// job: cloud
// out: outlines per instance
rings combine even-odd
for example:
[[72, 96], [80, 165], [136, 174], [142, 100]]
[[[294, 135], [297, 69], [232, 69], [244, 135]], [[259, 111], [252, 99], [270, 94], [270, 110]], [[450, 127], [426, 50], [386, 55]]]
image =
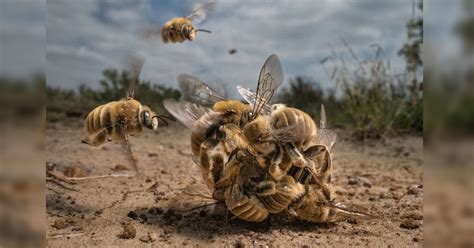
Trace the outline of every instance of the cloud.
[[[173, 16], [183, 16], [192, 2], [170, 1], [130, 1], [102, 1], [48, 0], [47, 32], [48, 84], [72, 88], [81, 83], [86, 83], [92, 87], [97, 87], [103, 69], [110, 67], [124, 68], [127, 54], [140, 53], [147, 59], [141, 76], [154, 82], [177, 87], [176, 78], [181, 73], [190, 73], [210, 82], [225, 82], [232, 90], [235, 84], [240, 83], [251, 87], [255, 86], [260, 68], [267, 57], [273, 52], [279, 55], [287, 80], [290, 76], [305, 75], [321, 81], [328, 81], [319, 61], [330, 53], [331, 46], [338, 51], [344, 50], [341, 38], [347, 40], [356, 51], [363, 55], [370, 53], [369, 45], [381, 39], [382, 43], [393, 63], [402, 68], [403, 60], [395, 55], [405, 40], [405, 24], [411, 13], [411, 5], [403, 0], [385, 2], [373, 1], [339, 1], [327, 0], [321, 1], [305, 0], [297, 1], [283, 0], [279, 1], [233, 0], [219, 1], [215, 11], [208, 16], [208, 20], [197, 26], [212, 30], [213, 34], [199, 33], [196, 41], [179, 44], [164, 44], [157, 39], [144, 39], [140, 32], [148, 26], [159, 30], [164, 20]], [[233, 55], [227, 54], [232, 47], [238, 52]]]

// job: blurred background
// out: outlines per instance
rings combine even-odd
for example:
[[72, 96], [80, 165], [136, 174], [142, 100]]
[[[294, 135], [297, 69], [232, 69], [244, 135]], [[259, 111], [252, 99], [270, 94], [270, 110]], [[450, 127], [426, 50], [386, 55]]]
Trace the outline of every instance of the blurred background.
[[427, 245], [472, 247], [474, 226], [473, 172], [474, 80], [474, 2], [470, 0], [445, 1], [433, 0], [428, 2], [395, 0], [383, 2], [367, 0], [359, 1], [236, 1], [220, 1], [208, 20], [196, 26], [211, 30], [212, 34], [198, 33], [196, 41], [179, 44], [163, 44], [158, 37], [145, 37], [148, 30], [159, 30], [165, 21], [176, 16], [184, 16], [194, 1], [116, 1], [100, 0], [78, 1], [0, 0], [0, 100], [3, 106], [0, 110], [1, 130], [0, 211], [0, 243], [8, 246], [14, 244], [33, 245], [44, 241], [44, 145], [46, 124], [55, 122], [79, 123], [94, 106], [122, 98], [129, 82], [126, 63], [128, 54], [138, 54], [146, 59], [135, 94], [140, 101], [164, 114], [161, 103], [164, 98], [180, 98], [176, 77], [181, 73], [191, 73], [203, 79], [229, 98], [239, 98], [235, 89], [236, 84], [255, 87], [260, 67], [271, 52], [279, 55], [285, 75], [285, 81], [274, 99], [306, 111], [318, 119], [320, 103], [325, 103], [330, 127], [339, 129], [349, 139], [357, 141], [385, 142], [387, 137], [408, 135], [423, 136], [425, 149], [425, 241]]

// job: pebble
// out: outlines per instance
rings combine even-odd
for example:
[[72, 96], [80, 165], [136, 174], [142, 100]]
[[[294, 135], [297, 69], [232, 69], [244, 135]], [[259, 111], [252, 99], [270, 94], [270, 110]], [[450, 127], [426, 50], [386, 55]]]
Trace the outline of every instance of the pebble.
[[62, 219], [59, 219], [55, 221], [52, 226], [53, 227], [59, 230], [63, 229], [68, 227], [69, 225], [66, 221]]
[[408, 220], [404, 220], [400, 225], [401, 228], [408, 229], [416, 229], [420, 227], [420, 226], [417, 222], [413, 220], [407, 219]]
[[127, 223], [123, 223], [122, 226], [123, 230], [120, 236], [124, 239], [132, 239], [136, 237], [136, 230], [135, 228], [131, 222], [125, 222]]
[[127, 215], [128, 217], [134, 220], [137, 220], [139, 216], [138, 215], [135, 211], [130, 211]]
[[130, 169], [126, 166], [122, 164], [117, 164], [114, 168], [115, 171], [126, 171]]

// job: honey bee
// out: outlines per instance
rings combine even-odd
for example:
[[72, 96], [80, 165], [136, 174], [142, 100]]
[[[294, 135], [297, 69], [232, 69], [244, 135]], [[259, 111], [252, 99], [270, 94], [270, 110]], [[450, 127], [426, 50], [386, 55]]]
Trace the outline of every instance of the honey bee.
[[184, 17], [180, 17], [174, 18], [166, 22], [163, 26], [161, 30], [161, 36], [164, 43], [172, 42], [173, 43], [179, 42], [181, 43], [185, 41], [185, 40], [194, 41], [196, 37], [196, 32], [204, 32], [211, 33], [211, 31], [203, 29], [196, 29], [193, 25], [193, 21], [204, 21], [208, 12], [215, 8], [216, 3], [214, 0], [213, 2], [199, 3], [194, 5], [192, 9], [189, 14]]
[[131, 67], [130, 83], [126, 98], [121, 100], [110, 102], [99, 106], [93, 109], [87, 116], [84, 123], [85, 138], [81, 142], [93, 146], [101, 146], [105, 141], [120, 140], [124, 141], [128, 151], [131, 154], [134, 168], [137, 169], [130, 146], [128, 139], [128, 135], [134, 135], [142, 131], [144, 127], [155, 131], [158, 127], [158, 119], [162, 119], [166, 123], [162, 117], [158, 115], [147, 106], [143, 105], [134, 98], [134, 86], [138, 81], [138, 77], [144, 62], [143, 58], [131, 57], [129, 62]]
[[[178, 101], [166, 99], [163, 103], [165, 108], [191, 131], [191, 148], [195, 161], [200, 167], [206, 184], [214, 191], [215, 182], [222, 176], [223, 168], [228, 159], [228, 155], [235, 145], [244, 147], [246, 143], [244, 139], [231, 139], [230, 137], [241, 136], [237, 133], [231, 134], [235, 129], [231, 125], [240, 126], [245, 120], [250, 112], [250, 107], [239, 101], [226, 99], [204, 82], [196, 77], [187, 74], [183, 74], [178, 77], [179, 85], [183, 94], [182, 100]], [[235, 141], [241, 141], [237, 144]]]

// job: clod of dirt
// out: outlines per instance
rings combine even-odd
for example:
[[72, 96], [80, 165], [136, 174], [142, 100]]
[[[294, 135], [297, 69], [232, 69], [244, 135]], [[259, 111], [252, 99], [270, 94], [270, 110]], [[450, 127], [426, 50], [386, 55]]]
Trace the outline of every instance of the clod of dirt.
[[418, 211], [414, 211], [416, 212], [410, 212], [405, 214], [401, 216], [401, 218], [406, 219], [418, 220], [422, 220], [423, 218], [423, 214]]
[[411, 219], [407, 219], [403, 221], [400, 225], [401, 228], [410, 229], [415, 229], [419, 228], [420, 224], [417, 222]]
[[357, 219], [353, 218], [349, 218], [348, 220], [347, 218], [347, 222], [351, 224], [358, 224], [358, 223]]
[[240, 240], [238, 240], [234, 245], [235, 248], [244, 248], [245, 246], [245, 244]]
[[161, 174], [167, 174], [169, 173], [165, 170], [161, 170]]
[[410, 186], [407, 190], [407, 194], [410, 195], [418, 195], [421, 191], [420, 187], [418, 186], [420, 185], [413, 185], [415, 186]]
[[363, 186], [366, 187], [370, 188], [372, 185], [371, 181], [368, 179], [364, 177], [360, 177], [359, 179]]
[[356, 179], [352, 178], [351, 177], [348, 181], [348, 184], [351, 185], [357, 185], [357, 183], [358, 183]]
[[170, 226], [165, 226], [163, 230], [164, 230], [164, 234], [169, 234], [174, 232], [175, 230], [174, 228]]
[[114, 168], [114, 171], [127, 171], [130, 169], [126, 166], [121, 164], [117, 164]]
[[140, 237], [139, 240], [146, 243], [152, 243], [158, 239], [157, 234], [153, 232], [149, 232], [148, 234], [147, 232], [147, 235]]
[[68, 227], [69, 225], [66, 221], [62, 219], [59, 219], [55, 221], [52, 226], [53, 227], [59, 230], [63, 229]]
[[135, 211], [131, 211], [127, 214], [127, 218], [128, 217], [134, 220], [137, 220], [139, 216], [138, 215]]
[[121, 238], [126, 239], [132, 239], [136, 237], [136, 230], [132, 223], [130, 222], [126, 222], [122, 224], [123, 231], [122, 232], [120, 235]]
[[156, 153], [148, 153], [148, 157], [156, 157], [159, 155]]
[[141, 220], [142, 224], [143, 223], [147, 222], [148, 218], [145, 214], [140, 214], [140, 216], [139, 216]]
[[66, 167], [64, 173], [65, 176], [67, 177], [76, 178], [81, 177], [85, 177], [85, 173], [84, 172], [81, 168], [77, 167], [72, 167], [72, 166], [70, 167]]
[[148, 212], [152, 215], [159, 215], [163, 214], [164, 211], [162, 211], [164, 210], [158, 207], [153, 207], [151, 208], [150, 208]]

